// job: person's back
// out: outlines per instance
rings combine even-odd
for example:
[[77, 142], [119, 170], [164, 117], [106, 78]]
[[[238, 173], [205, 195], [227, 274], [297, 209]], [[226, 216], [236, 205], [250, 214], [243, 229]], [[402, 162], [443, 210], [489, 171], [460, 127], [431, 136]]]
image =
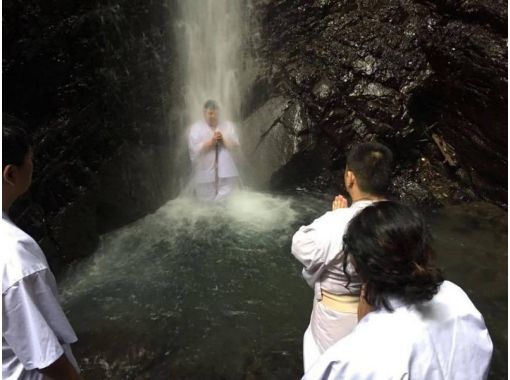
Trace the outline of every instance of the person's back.
[[366, 315], [350, 335], [342, 339], [327, 351], [307, 373], [304, 379], [308, 380], [329, 379], [361, 379], [366, 380], [387, 379], [417, 379], [440, 380], [483, 379], [487, 377], [492, 349], [492, 344], [482, 317], [462, 289], [450, 282], [444, 281], [438, 293], [432, 300], [419, 305], [405, 305], [395, 300], [391, 303], [394, 308], [393, 312], [383, 309], [379, 309]]
[[17, 198], [28, 190], [32, 177], [32, 153], [28, 137], [20, 128], [4, 125], [2, 129], [2, 218], [0, 233], [2, 244], [2, 259], [1, 263], [2, 281], [2, 379], [32, 380], [50, 377], [56, 379], [79, 379], [78, 367], [69, 345], [78, 340], [59, 303], [55, 279], [49, 268], [45, 257], [37, 243], [11, 221], [6, 212]]
[[[77, 340], [73, 330], [62, 311], [58, 301], [58, 293], [55, 279], [49, 268], [45, 257], [39, 246], [31, 237], [16, 226], [7, 216], [3, 213], [0, 235], [3, 247], [3, 258], [1, 263], [2, 283], [2, 292], [4, 304], [3, 332], [2, 343], [3, 379], [39, 379], [44, 377], [36, 368], [47, 367], [51, 362], [46, 362], [48, 357], [58, 358], [64, 352], [73, 365], [77, 367], [74, 357], [71, 352], [69, 345]], [[31, 349], [23, 348], [25, 339], [36, 339], [42, 333], [34, 331], [34, 336], [18, 337], [19, 329], [17, 325], [30, 325], [38, 324], [37, 329], [46, 329], [51, 330], [52, 334], [44, 334], [45, 347], [57, 348], [54, 353], [38, 351], [42, 347], [35, 343], [30, 343]], [[12, 305], [20, 303], [30, 303], [35, 302], [41, 306], [40, 311], [45, 326], [41, 326], [41, 319], [33, 319], [31, 315], [21, 314]], [[63, 351], [57, 349], [61, 346]]]
[[48, 265], [45, 257], [38, 245], [32, 238], [13, 223], [4, 211], [2, 214], [2, 223], [0, 232], [2, 240], [3, 252], [1, 265], [2, 271], [2, 293], [3, 293], [25, 276], [30, 275], [41, 270], [48, 269]]
[[365, 208], [350, 223], [344, 238], [344, 252], [342, 268], [354, 265], [363, 283], [358, 312], [359, 323], [352, 333], [340, 340], [320, 357], [303, 378], [308, 380], [325, 379], [425, 379], [430, 380], [483, 379], [487, 377], [492, 351], [492, 343], [482, 316], [462, 290], [454, 284], [443, 280], [442, 272], [435, 266], [428, 228], [422, 216], [410, 208], [394, 202], [382, 201]]
[[310, 323], [303, 338], [303, 359], [305, 372], [324, 351], [341, 338], [350, 333], [357, 323], [357, 306], [361, 283], [352, 268], [350, 268], [351, 281], [349, 282], [344, 272], [338, 264], [342, 257], [342, 238], [350, 220], [364, 208], [383, 198], [391, 179], [393, 164], [392, 152], [384, 145], [372, 142], [357, 145], [348, 153], [344, 178], [345, 186], [353, 202], [349, 208], [346, 200], [342, 197], [338, 196], [333, 203], [333, 210], [326, 213], [307, 226], [302, 226], [293, 236], [291, 252], [303, 265], [303, 277], [314, 290], [314, 300]]

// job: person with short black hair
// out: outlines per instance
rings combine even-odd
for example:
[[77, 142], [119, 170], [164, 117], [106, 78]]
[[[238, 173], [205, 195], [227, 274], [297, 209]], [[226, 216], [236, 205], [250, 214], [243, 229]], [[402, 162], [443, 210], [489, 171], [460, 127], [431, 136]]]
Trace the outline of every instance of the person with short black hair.
[[346, 161], [346, 175], [349, 175], [349, 172], [355, 173], [358, 186], [361, 191], [368, 194], [383, 196], [385, 195], [390, 184], [393, 167], [393, 155], [389, 149], [384, 145], [374, 142], [370, 142], [354, 146], [348, 153]]
[[386, 146], [375, 142], [367, 142], [353, 147], [347, 156], [344, 183], [353, 203], [349, 207], [346, 199], [340, 195], [334, 198], [331, 210], [307, 226], [303, 226], [293, 235], [291, 252], [304, 266], [303, 277], [314, 290], [314, 300], [310, 323], [305, 333], [303, 343], [303, 358], [306, 372], [323, 352], [341, 338], [350, 333], [357, 323], [357, 311], [361, 282], [352, 269], [352, 280], [349, 285], [343, 271], [337, 265], [342, 256], [342, 236], [350, 220], [361, 210], [374, 202], [385, 199], [385, 194], [390, 183], [393, 166], [393, 155]]
[[239, 175], [234, 160], [234, 154], [239, 148], [239, 140], [234, 125], [228, 121], [219, 122], [219, 105], [213, 100], [207, 100], [204, 105], [203, 112], [204, 119], [193, 124], [190, 129], [188, 137], [188, 146], [193, 169], [193, 186], [195, 194], [200, 200], [209, 201], [217, 201], [225, 199], [234, 189]]
[[444, 281], [442, 273], [435, 264], [430, 233], [423, 217], [413, 209], [396, 202], [384, 201], [368, 206], [352, 219], [343, 238], [343, 257], [339, 264], [350, 278], [347, 268], [352, 265], [361, 279], [362, 287], [358, 312], [359, 322], [351, 334], [340, 340], [322, 355], [302, 379], [308, 380], [347, 379], [422, 379], [433, 380], [456, 379], [487, 379], [493, 348], [492, 342], [482, 316], [462, 289], [449, 281]]
[[20, 122], [14, 123], [3, 115], [2, 136], [2, 221], [0, 233], [2, 244], [2, 376], [3, 380], [52, 378], [58, 380], [71, 380], [80, 379], [78, 367], [69, 344], [76, 342], [77, 338], [64, 313], [59, 302], [56, 282], [40, 247], [33, 239], [14, 224], [7, 214], [13, 202], [29, 189], [32, 179], [33, 168], [31, 143], [27, 133], [19, 126]]

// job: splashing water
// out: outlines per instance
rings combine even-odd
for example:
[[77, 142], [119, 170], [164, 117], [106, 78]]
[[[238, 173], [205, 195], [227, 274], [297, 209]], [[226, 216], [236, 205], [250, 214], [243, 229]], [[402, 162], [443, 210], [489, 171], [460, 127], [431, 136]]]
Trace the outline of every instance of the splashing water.
[[[105, 373], [111, 373], [112, 378], [129, 378], [132, 374], [149, 373], [152, 378], [167, 378], [162, 374], [174, 370], [185, 378], [200, 378], [200, 365], [204, 365], [204, 377], [211, 373], [240, 374], [260, 369], [269, 370], [262, 356], [272, 355], [279, 362], [294, 361], [287, 364], [290, 378], [295, 378], [301, 366], [299, 355], [288, 356], [289, 348], [298, 353], [301, 345], [301, 321], [306, 321], [308, 309], [296, 306], [305, 300], [294, 294], [297, 289], [308, 302], [306, 286], [300, 277], [300, 268], [290, 255], [290, 239], [303, 208], [292, 199], [244, 191], [235, 194], [224, 203], [207, 205], [190, 198], [181, 198], [170, 201], [153, 214], [102, 237], [100, 247], [95, 255], [66, 276], [62, 284], [64, 304], [80, 337], [77, 354], [81, 359], [87, 377], [105, 378]], [[153, 360], [157, 368], [145, 369]], [[260, 357], [253, 363], [246, 361], [250, 358]], [[98, 344], [98, 336], [105, 340]]]
[[[66, 275], [61, 284], [64, 308], [80, 340], [73, 348], [86, 378], [139, 379], [163, 379], [174, 378], [197, 379], [212, 378], [295, 379], [302, 375], [302, 337], [309, 320], [313, 294], [301, 277], [301, 267], [290, 254], [290, 243], [293, 234], [300, 225], [309, 223], [330, 208], [330, 203], [321, 198], [306, 194], [279, 196], [250, 192], [240, 192], [223, 204], [203, 205], [190, 198], [173, 199], [151, 215], [102, 237], [98, 251]], [[507, 315], [506, 291], [507, 277], [506, 229], [500, 228], [500, 220], [486, 215], [470, 206], [468, 217], [463, 209], [446, 210], [431, 216], [439, 261], [447, 269], [447, 277], [465, 288], [486, 319], [495, 344], [494, 374], [506, 375]]]
[[[296, 222], [297, 213], [292, 207], [289, 199], [248, 191], [241, 191], [234, 194], [223, 203], [211, 204], [202, 203], [192, 198], [183, 197], [172, 200], [152, 214], [125, 227], [103, 236], [99, 249], [91, 262], [87, 264], [88, 276], [81, 280], [94, 282], [96, 277], [99, 283], [107, 278], [113, 281], [120, 278], [124, 279], [128, 275], [139, 276], [141, 268], [137, 264], [146, 260], [145, 268], [154, 261], [154, 257], [145, 257], [152, 254], [152, 250], [164, 251], [156, 260], [162, 260], [168, 256], [191, 254], [178, 250], [181, 245], [187, 246], [195, 240], [206, 240], [205, 243], [212, 246], [219, 245], [224, 247], [223, 254], [229, 254], [228, 247], [234, 250], [236, 255], [241, 250], [252, 251], [251, 247], [231, 246], [229, 241], [222, 238], [231, 233], [239, 244], [239, 239], [248, 239], [256, 235], [271, 234], [271, 240], [278, 231], [285, 232]], [[68, 284], [62, 297], [74, 296], [92, 284], [72, 283]], [[150, 268], [152, 280], [159, 276], [164, 277], [167, 273], [163, 267]], [[216, 241], [208, 239], [216, 237]]]

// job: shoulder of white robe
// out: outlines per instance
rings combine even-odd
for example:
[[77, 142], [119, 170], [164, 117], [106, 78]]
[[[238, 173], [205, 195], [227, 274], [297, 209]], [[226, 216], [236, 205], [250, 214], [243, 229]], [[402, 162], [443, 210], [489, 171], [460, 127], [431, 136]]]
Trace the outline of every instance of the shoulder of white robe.
[[189, 127], [189, 134], [195, 134], [204, 132], [206, 129], [205, 127], [207, 126], [205, 122], [203, 121], [198, 121], [194, 123]]

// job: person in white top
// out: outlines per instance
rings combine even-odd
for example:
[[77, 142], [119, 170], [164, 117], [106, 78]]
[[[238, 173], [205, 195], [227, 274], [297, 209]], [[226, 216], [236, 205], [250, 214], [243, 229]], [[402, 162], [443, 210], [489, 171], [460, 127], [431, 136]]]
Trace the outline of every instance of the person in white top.
[[66, 380], [80, 379], [79, 368], [68, 344], [77, 341], [75, 333], [69, 323], [59, 303], [55, 279], [39, 246], [31, 237], [16, 226], [7, 215], [9, 208], [18, 197], [27, 191], [31, 183], [33, 167], [30, 141], [23, 129], [15, 125], [6, 125], [5, 118], [2, 130], [2, 220], [1, 228], [2, 256], [1, 266], [2, 270], [2, 378], [12, 380], [16, 379], [31, 380], [48, 378]]
[[348, 223], [360, 210], [376, 201], [383, 199], [390, 183], [393, 166], [393, 154], [387, 147], [379, 143], [371, 142], [360, 144], [352, 148], [347, 156], [344, 177], [345, 187], [352, 200], [352, 205], [347, 208], [347, 200], [341, 196], [337, 196], [332, 204], [333, 211], [328, 212], [307, 226], [303, 226], [293, 235], [291, 252], [304, 266], [302, 273], [305, 280], [314, 290], [314, 301], [309, 325], [304, 335], [303, 346], [303, 355], [305, 373], [322, 353], [341, 338], [350, 333], [357, 323], [357, 309], [361, 283], [351, 267], [347, 271], [353, 276], [349, 286], [345, 274], [338, 265], [342, 257], [342, 238]]
[[345, 268], [351, 264], [355, 267], [362, 281], [362, 294], [360, 298], [358, 317], [360, 321], [351, 334], [340, 340], [323, 354], [305, 375], [304, 380], [348, 379], [353, 380], [383, 380], [419, 379], [436, 380], [487, 379], [493, 350], [492, 342], [482, 316], [462, 289], [449, 281], [443, 281], [443, 275], [434, 263], [429, 230], [423, 217], [413, 209], [395, 202], [385, 201], [376, 203], [362, 210], [350, 223], [344, 238], [344, 255], [340, 267]]
[[217, 201], [225, 199], [232, 192], [235, 187], [238, 175], [238, 171], [234, 161], [234, 154], [239, 150], [239, 140], [234, 126], [230, 121], [219, 121], [219, 108], [216, 102], [208, 99], [204, 106], [204, 119], [193, 124], [190, 129], [188, 139], [188, 146], [193, 169], [193, 182], [195, 194], [199, 199], [206, 201]]

